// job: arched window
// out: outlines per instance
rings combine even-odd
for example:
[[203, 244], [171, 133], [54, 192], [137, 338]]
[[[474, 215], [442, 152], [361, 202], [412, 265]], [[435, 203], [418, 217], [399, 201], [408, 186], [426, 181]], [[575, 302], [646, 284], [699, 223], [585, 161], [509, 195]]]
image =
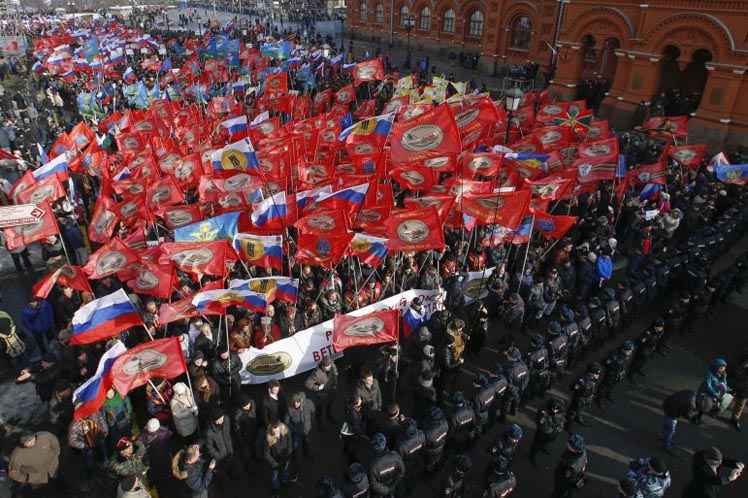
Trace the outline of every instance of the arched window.
[[384, 8], [382, 3], [378, 3], [375, 9], [376, 23], [381, 24], [385, 23], [384, 22]]
[[525, 16], [518, 16], [513, 22], [511, 26], [510, 47], [516, 50], [529, 50], [532, 33], [532, 25], [529, 17]]
[[420, 13], [420, 18], [419, 29], [425, 31], [430, 31], [431, 27], [431, 21], [430, 10], [428, 7], [424, 7]]
[[470, 17], [469, 32], [469, 36], [475, 38], [481, 38], [483, 33], [484, 23], [484, 16], [481, 11], [474, 11]]
[[448, 9], [444, 14], [442, 31], [448, 33], [454, 33], [455, 18], [455, 14], [454, 10]]
[[360, 20], [364, 22], [366, 22], [368, 17], [368, 5], [367, 0], [361, 0], [360, 5]]
[[408, 6], [407, 5], [403, 5], [400, 10], [400, 27], [402, 28], [406, 28], [409, 20], [410, 15]]

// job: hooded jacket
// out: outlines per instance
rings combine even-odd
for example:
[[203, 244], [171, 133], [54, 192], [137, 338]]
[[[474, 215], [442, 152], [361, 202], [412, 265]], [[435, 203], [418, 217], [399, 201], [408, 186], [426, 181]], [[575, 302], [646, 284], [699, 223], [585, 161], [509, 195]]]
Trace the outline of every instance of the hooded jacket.
[[[290, 399], [285, 417], [284, 422], [293, 433], [307, 435], [311, 432], [312, 424], [315, 414], [315, 407], [312, 401], [307, 398], [303, 392], [299, 392]], [[295, 408], [293, 400], [297, 396], [302, 399], [299, 408]]]
[[175, 393], [170, 402], [171, 411], [176, 431], [180, 436], [185, 437], [192, 435], [197, 430], [198, 424], [198, 416], [197, 418], [198, 409], [190, 390], [186, 390], [185, 394], [181, 395]]
[[704, 380], [701, 385], [699, 391], [704, 392], [714, 398], [721, 398], [729, 389], [727, 383], [727, 374], [718, 374], [717, 372], [720, 367], [728, 365], [723, 358], [716, 358], [712, 362], [707, 371]]
[[212, 458], [219, 462], [234, 455], [234, 450], [232, 438], [230, 418], [227, 416], [223, 416], [224, 420], [222, 424], [218, 425], [213, 421], [210, 422], [205, 432], [205, 445], [207, 454]]

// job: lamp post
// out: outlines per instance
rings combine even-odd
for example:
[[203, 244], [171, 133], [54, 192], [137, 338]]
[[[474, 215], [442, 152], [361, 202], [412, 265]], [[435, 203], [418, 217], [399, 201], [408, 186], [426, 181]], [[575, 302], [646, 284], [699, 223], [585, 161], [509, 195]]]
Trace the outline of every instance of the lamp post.
[[505, 108], [508, 113], [505, 136], [504, 146], [508, 146], [511, 124], [514, 112], [517, 111], [520, 106], [523, 96], [522, 90], [518, 87], [512, 87], [505, 92], [504, 99], [505, 99], [504, 104]]
[[415, 20], [412, 15], [408, 15], [408, 17], [404, 21], [404, 26], [406, 30], [407, 36], [407, 50], [405, 66], [407, 69], [411, 69], [411, 43], [410, 45], [411, 32], [415, 24]]

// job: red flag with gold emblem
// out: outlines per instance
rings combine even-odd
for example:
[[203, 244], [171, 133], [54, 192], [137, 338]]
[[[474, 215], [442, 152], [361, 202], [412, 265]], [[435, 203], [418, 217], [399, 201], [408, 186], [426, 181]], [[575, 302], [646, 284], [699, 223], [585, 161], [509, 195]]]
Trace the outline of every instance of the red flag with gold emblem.
[[391, 160], [393, 164], [401, 164], [448, 154], [458, 154], [463, 150], [457, 126], [449, 105], [443, 104], [436, 107], [431, 111], [420, 116], [404, 122], [397, 122], [393, 125], [391, 135]]
[[512, 229], [519, 225], [523, 215], [529, 207], [531, 195], [529, 191], [517, 191], [513, 192], [507, 192], [479, 194], [468, 194], [464, 196], [458, 205], [462, 212], [474, 218], [478, 224], [496, 224]]
[[361, 316], [339, 315], [334, 316], [333, 331], [333, 347], [336, 352], [340, 352], [350, 347], [370, 345], [397, 341], [399, 336], [399, 327], [400, 317], [398, 309], [376, 311]]
[[39, 206], [44, 212], [37, 222], [29, 224], [16, 226], [4, 229], [4, 235], [7, 249], [10, 251], [20, 249], [34, 242], [59, 234], [59, 228], [53, 211], [49, 204], [45, 203]]
[[313, 234], [302, 233], [298, 236], [297, 247], [295, 258], [297, 262], [309, 264], [326, 268], [332, 268], [338, 264], [345, 255], [347, 251], [353, 236], [352, 234], [333, 235]]
[[394, 252], [424, 251], [430, 249], [442, 250], [445, 246], [444, 237], [442, 226], [443, 224], [435, 207], [430, 207], [419, 209], [397, 209], [392, 211], [385, 223], [389, 249]]
[[126, 269], [130, 264], [140, 261], [136, 253], [127, 247], [125, 243], [118, 238], [114, 238], [91, 255], [83, 269], [90, 279], [100, 279]]
[[359, 86], [361, 83], [373, 81], [382, 81], [385, 77], [385, 73], [383, 64], [381, 59], [377, 58], [356, 64], [353, 70], [354, 86]]

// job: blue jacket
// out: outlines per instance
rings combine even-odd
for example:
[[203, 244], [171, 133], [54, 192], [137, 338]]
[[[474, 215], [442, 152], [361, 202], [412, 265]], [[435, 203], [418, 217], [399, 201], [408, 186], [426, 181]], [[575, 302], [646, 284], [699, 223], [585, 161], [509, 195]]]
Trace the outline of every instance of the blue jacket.
[[721, 358], [716, 358], [712, 363], [707, 371], [705, 378], [700, 387], [699, 391], [704, 392], [714, 398], [721, 398], [723, 394], [729, 390], [727, 383], [727, 374], [718, 374], [717, 371], [721, 366], [726, 366], [727, 364], [725, 360]]
[[21, 324], [24, 329], [30, 334], [35, 335], [46, 333], [54, 328], [54, 317], [52, 308], [48, 301], [40, 299], [38, 307], [34, 309], [30, 305], [26, 305], [22, 311]]
[[631, 463], [626, 477], [636, 483], [637, 493], [637, 497], [641, 496], [644, 498], [659, 498], [663, 497], [668, 488], [671, 486], [671, 479], [669, 471], [662, 474], [657, 474], [649, 472], [649, 458], [641, 458]]

